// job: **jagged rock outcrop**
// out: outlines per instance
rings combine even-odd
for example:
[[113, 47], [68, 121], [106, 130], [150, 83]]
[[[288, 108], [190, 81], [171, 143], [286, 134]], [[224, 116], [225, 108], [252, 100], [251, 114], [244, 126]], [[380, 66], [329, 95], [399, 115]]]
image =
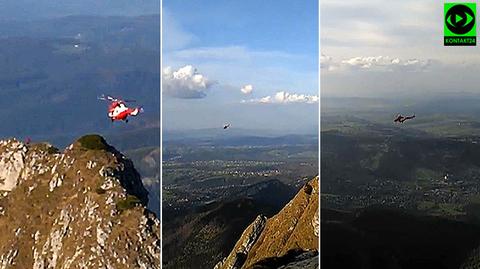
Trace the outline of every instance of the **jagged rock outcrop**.
[[265, 227], [267, 219], [265, 216], [259, 215], [247, 228], [242, 234], [241, 238], [236, 244], [234, 248], [235, 251], [232, 251], [226, 259], [215, 266], [215, 269], [223, 268], [230, 269], [235, 268], [239, 268], [244, 262], [253, 245], [257, 240], [261, 233]]
[[25, 175], [21, 175], [22, 169], [23, 171], [25, 165], [24, 160], [27, 149], [23, 144], [16, 141], [12, 141], [9, 143], [6, 141], [0, 141], [0, 147], [3, 149], [0, 154], [0, 191], [10, 191], [18, 185], [20, 178], [24, 178]]
[[291, 201], [276, 215], [265, 221], [264, 217], [260, 216], [246, 229], [230, 254], [222, 261], [215, 266], [215, 269], [265, 268], [266, 264], [276, 264], [277, 267], [288, 268], [317, 268], [319, 224], [318, 208], [319, 190], [318, 176], [305, 185]]
[[36, 144], [26, 145], [13, 139], [0, 142], [0, 190], [3, 194], [0, 199], [0, 268], [31, 268], [35, 269], [50, 268], [160, 268], [160, 224], [158, 219], [145, 208], [148, 198], [148, 194], [130, 160], [105, 143], [104, 138], [92, 136], [106, 146], [99, 148], [91, 147], [78, 141], [71, 145], [63, 152], [59, 152], [49, 144]]

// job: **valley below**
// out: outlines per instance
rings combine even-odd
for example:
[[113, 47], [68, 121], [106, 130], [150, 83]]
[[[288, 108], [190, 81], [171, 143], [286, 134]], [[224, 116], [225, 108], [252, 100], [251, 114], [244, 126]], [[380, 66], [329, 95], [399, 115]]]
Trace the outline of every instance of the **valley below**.
[[[478, 264], [478, 249], [480, 242], [480, 138], [477, 134], [479, 125], [475, 116], [478, 112], [471, 102], [461, 103], [459, 98], [414, 101], [408, 108], [382, 99], [375, 105], [367, 100], [355, 100], [357, 106], [353, 109], [337, 103], [324, 112], [322, 118], [321, 147], [321, 268], [476, 268]], [[394, 124], [393, 119], [397, 111], [416, 111], [417, 119], [403, 124]], [[444, 114], [435, 112], [434, 105], [444, 107]]]
[[280, 211], [295, 195], [308, 182], [318, 174], [318, 145], [315, 136], [300, 136], [273, 138], [243, 136], [225, 139], [200, 138], [164, 141], [163, 156], [163, 238], [164, 268], [212, 268], [228, 256], [244, 232], [259, 216], [272, 217]]

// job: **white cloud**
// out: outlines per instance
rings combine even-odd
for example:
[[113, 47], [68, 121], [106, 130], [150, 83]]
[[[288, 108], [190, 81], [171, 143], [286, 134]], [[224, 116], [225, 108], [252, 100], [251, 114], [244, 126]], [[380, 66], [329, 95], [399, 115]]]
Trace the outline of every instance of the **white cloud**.
[[341, 61], [341, 65], [347, 66], [353, 68], [363, 69], [367, 69], [379, 71], [393, 71], [397, 68], [400, 68], [405, 71], [420, 71], [424, 69], [429, 66], [430, 60], [409, 59], [405, 59], [395, 58], [387, 56], [369, 56], [367, 57], [355, 57]]
[[311, 104], [318, 103], [319, 99], [319, 97], [315, 95], [298, 94], [290, 93], [283, 91], [279, 91], [275, 95], [269, 96], [267, 96], [257, 99], [244, 100], [241, 102], [246, 103], [250, 103], [277, 104], [300, 103], [304, 103]]
[[407, 0], [401, 1], [390, 1], [386, 4], [380, 0], [351, 0], [347, 1], [329, 0], [320, 1], [321, 38], [320, 42], [323, 52], [336, 59], [343, 59], [361, 56], [389, 55], [405, 59], [432, 59], [447, 64], [478, 63], [480, 59], [477, 47], [449, 48], [443, 47], [443, 28], [439, 26], [439, 22], [443, 21], [443, 4], [432, 0], [426, 1]]
[[163, 69], [162, 82], [163, 93], [169, 96], [180, 98], [192, 99], [197, 98], [204, 98], [206, 95], [208, 90], [214, 83], [198, 72], [192, 65], [187, 65], [174, 72], [171, 67], [167, 67]]
[[330, 56], [322, 54], [320, 60], [321, 69], [331, 71], [353, 71], [357, 70], [370, 71], [407, 71], [405, 72], [414, 71], [424, 71], [432, 65], [433, 60], [427, 59], [426, 60], [413, 58], [409, 59], [402, 59], [397, 57], [383, 56], [363, 56], [348, 58], [338, 61], [335, 60]]
[[242, 93], [247, 95], [252, 93], [253, 89], [253, 85], [249, 84], [244, 86], [240, 89]]
[[203, 72], [212, 76], [223, 84], [233, 85], [237, 85], [237, 92], [244, 84], [253, 84], [255, 88], [254, 92], [264, 95], [270, 94], [279, 88], [286, 89], [298, 88], [299, 89], [313, 89], [318, 88], [318, 59], [302, 54], [291, 54], [287, 52], [275, 51], [254, 50], [244, 46], [227, 46], [223, 47], [191, 47], [162, 53], [164, 66], [183, 66], [187, 64], [193, 65]]

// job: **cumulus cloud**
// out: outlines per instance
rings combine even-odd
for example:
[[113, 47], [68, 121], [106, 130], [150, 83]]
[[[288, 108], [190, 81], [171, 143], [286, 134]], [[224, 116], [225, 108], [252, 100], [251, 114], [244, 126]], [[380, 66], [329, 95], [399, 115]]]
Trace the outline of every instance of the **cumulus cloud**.
[[280, 91], [275, 94], [276, 95], [262, 97], [257, 99], [244, 100], [243, 103], [248, 103], [279, 104], [300, 103], [304, 103], [311, 104], [318, 103], [319, 99], [319, 97], [315, 95], [298, 94], [290, 93], [284, 91]]
[[179, 68], [176, 72], [170, 67], [163, 68], [162, 83], [163, 93], [167, 95], [172, 97], [189, 99], [202, 98], [206, 97], [207, 91], [214, 83], [198, 72], [194, 67], [190, 65]]
[[320, 60], [320, 66], [322, 70], [335, 71], [361, 70], [380, 71], [424, 71], [431, 65], [433, 61], [429, 59], [425, 60], [413, 58], [411, 59], [402, 59], [397, 57], [383, 56], [362, 56], [349, 58], [338, 61], [336, 61], [330, 56], [322, 54]]
[[429, 66], [431, 60], [407, 59], [394, 58], [387, 56], [371, 56], [369, 57], [355, 57], [341, 61], [341, 64], [349, 67], [363, 69], [371, 69], [381, 71], [392, 71], [396, 68], [400, 68], [407, 71], [419, 71], [424, 69]]
[[252, 93], [253, 89], [253, 85], [249, 84], [244, 86], [240, 89], [242, 93], [247, 95]]

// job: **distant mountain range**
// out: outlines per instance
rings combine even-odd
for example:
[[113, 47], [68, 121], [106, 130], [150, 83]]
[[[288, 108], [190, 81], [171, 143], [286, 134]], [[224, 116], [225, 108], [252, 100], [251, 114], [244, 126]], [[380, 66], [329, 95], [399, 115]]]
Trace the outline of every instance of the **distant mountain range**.
[[226, 130], [220, 129], [205, 129], [197, 130], [175, 131], [163, 131], [163, 141], [167, 144], [180, 144], [184, 143], [192, 145], [193, 144], [201, 144], [210, 143], [219, 146], [237, 146], [246, 145], [255, 146], [280, 145], [284, 144], [289, 145], [312, 144], [318, 143], [318, 135], [314, 133], [310, 134], [282, 134], [278, 132], [272, 132], [265, 130], [250, 130], [246, 129]]
[[[160, 73], [159, 28], [160, 16], [110, 17], [75, 16], [29, 22], [0, 22], [0, 122], [0, 136], [39, 139], [48, 139], [60, 136], [77, 136], [87, 132], [108, 133], [118, 133], [143, 128], [160, 126]], [[102, 93], [137, 100], [133, 105], [142, 105], [146, 112], [128, 124], [120, 123], [111, 124], [106, 115], [107, 103], [96, 99]]]
[[63, 17], [44, 19], [39, 19], [32, 21], [4, 20], [0, 20], [0, 38], [4, 39], [16, 37], [22, 37], [36, 39], [71, 39], [77, 44], [82, 45], [78, 51], [86, 48], [86, 44], [94, 44], [102, 48], [112, 49], [148, 50], [160, 52], [160, 15], [152, 14], [132, 17], [122, 16], [71, 15]]

